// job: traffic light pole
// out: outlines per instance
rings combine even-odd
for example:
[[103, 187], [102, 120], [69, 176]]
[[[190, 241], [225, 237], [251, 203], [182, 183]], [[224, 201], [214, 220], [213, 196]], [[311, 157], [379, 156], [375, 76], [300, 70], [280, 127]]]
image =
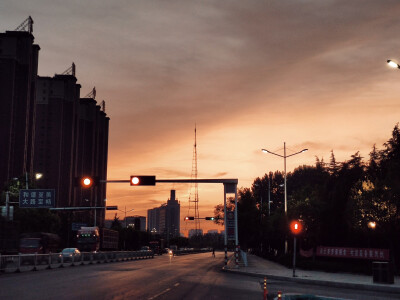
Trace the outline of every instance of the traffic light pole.
[[294, 236], [294, 244], [293, 259], [293, 277], [295, 277], [296, 261], [296, 236]]

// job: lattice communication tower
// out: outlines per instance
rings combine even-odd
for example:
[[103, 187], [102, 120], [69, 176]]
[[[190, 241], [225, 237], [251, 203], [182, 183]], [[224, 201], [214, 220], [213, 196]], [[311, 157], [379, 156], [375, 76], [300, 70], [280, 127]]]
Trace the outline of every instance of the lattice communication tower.
[[[198, 187], [198, 183], [192, 183], [191, 186], [189, 197], [189, 203], [188, 216], [191, 216], [190, 212], [194, 207], [194, 229], [195, 229], [197, 234], [198, 234], [200, 229], [199, 210], [199, 206]], [[195, 140], [193, 149], [192, 166], [191, 179], [197, 179], [198, 172], [197, 165], [197, 134], [196, 125], [195, 127]]]

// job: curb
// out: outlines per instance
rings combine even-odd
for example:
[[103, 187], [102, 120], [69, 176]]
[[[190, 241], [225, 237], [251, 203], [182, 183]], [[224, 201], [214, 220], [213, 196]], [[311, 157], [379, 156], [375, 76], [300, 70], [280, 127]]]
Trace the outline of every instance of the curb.
[[308, 279], [296, 277], [292, 277], [273, 275], [267, 274], [255, 273], [229, 269], [224, 266], [221, 271], [239, 274], [253, 277], [262, 278], [266, 277], [269, 279], [282, 280], [294, 282], [314, 285], [318, 285], [334, 287], [340, 287], [356, 289], [361, 289], [370, 291], [391, 293], [400, 294], [400, 287], [377, 285], [376, 286], [365, 284], [358, 283], [338, 282], [327, 281], [325, 280]]

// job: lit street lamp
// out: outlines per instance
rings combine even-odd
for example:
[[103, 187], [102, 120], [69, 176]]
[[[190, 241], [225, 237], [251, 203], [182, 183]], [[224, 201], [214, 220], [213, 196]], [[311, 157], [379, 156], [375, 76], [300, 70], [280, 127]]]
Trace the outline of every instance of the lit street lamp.
[[387, 63], [390, 67], [394, 68], [396, 68], [400, 69], [400, 65], [394, 61], [389, 59], [388, 61], [387, 59]]
[[368, 228], [373, 229], [377, 228], [376, 227], [376, 222], [374, 221], [370, 221], [368, 224]]
[[[266, 149], [262, 149], [263, 152], [271, 154], [284, 158], [284, 205], [285, 217], [287, 217], [287, 193], [286, 174], [286, 158], [302, 153], [308, 150], [309, 149], [304, 149], [295, 153], [288, 155], [286, 155], [286, 144], [284, 141], [284, 155], [281, 155], [270, 151]], [[287, 252], [287, 240], [285, 240], [285, 255]]]

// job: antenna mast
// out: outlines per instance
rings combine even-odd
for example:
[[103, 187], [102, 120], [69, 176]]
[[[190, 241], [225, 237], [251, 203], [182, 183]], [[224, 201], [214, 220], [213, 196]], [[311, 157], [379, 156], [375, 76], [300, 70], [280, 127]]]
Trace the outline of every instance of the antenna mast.
[[15, 30], [16, 31], [26, 31], [32, 34], [33, 30], [33, 20], [30, 15], [29, 17], [22, 22]]
[[96, 91], [95, 87], [94, 87], [91, 92], [90, 92], [83, 98], [90, 98], [95, 99], [96, 97]]
[[68, 69], [64, 71], [61, 75], [70, 75], [75, 76], [76, 74], [76, 66], [73, 61], [72, 64]]

